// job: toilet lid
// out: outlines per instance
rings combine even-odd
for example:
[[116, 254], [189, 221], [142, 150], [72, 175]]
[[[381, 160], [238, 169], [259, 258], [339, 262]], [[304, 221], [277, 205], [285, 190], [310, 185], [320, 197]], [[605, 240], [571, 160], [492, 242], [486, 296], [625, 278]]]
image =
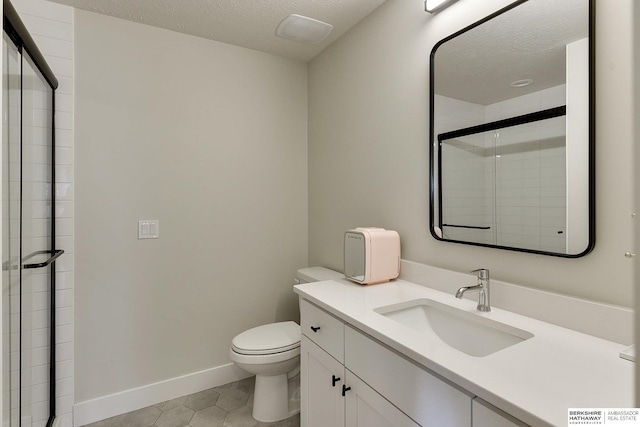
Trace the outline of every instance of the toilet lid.
[[248, 330], [236, 336], [232, 341], [233, 350], [242, 354], [269, 354], [282, 352], [299, 347], [301, 334], [299, 325], [292, 321], [287, 321], [259, 326]]

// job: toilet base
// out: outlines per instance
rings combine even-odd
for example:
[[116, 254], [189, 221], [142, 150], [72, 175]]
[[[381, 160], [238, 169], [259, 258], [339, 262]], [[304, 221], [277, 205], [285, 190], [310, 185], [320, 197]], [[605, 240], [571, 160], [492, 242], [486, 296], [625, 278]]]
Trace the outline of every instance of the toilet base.
[[300, 382], [299, 375], [289, 379], [287, 374], [271, 376], [257, 375], [256, 376], [252, 417], [258, 421], [265, 422], [276, 422], [290, 417], [300, 412]]

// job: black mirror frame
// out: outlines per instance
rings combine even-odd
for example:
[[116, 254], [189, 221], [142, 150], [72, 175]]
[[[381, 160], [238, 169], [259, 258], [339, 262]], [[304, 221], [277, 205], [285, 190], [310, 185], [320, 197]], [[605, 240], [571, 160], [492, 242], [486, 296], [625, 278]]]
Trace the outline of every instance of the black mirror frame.
[[589, 238], [587, 247], [583, 252], [576, 254], [567, 254], [488, 244], [447, 239], [438, 236], [435, 230], [435, 187], [436, 183], [435, 170], [435, 164], [436, 160], [434, 151], [435, 137], [434, 113], [435, 99], [434, 87], [435, 55], [437, 50], [441, 45], [454, 38], [530, 0], [518, 0], [513, 3], [437, 42], [430, 53], [429, 100], [429, 172], [430, 180], [429, 197], [430, 231], [432, 236], [439, 241], [485, 247], [566, 258], [578, 258], [586, 255], [592, 251], [595, 245], [595, 195], [596, 191], [595, 180], [595, 68], [595, 0], [588, 0], [589, 6], [589, 114], [589, 145], [588, 149], [589, 157], [588, 165], [589, 177], [589, 195], [588, 206], [589, 224], [588, 228]]

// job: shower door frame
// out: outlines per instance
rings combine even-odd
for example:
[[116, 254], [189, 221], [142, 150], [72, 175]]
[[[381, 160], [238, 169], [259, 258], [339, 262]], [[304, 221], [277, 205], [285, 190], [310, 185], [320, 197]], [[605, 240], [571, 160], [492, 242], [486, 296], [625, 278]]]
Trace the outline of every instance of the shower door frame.
[[[56, 239], [55, 226], [55, 113], [55, 93], [58, 86], [58, 81], [15, 9], [9, 0], [3, 0], [3, 27], [4, 31], [17, 48], [21, 57], [26, 53], [47, 82], [52, 91], [51, 106], [52, 110], [51, 121], [51, 179], [50, 250], [41, 251], [41, 253], [47, 253], [51, 256], [45, 262], [24, 265], [25, 258], [20, 260], [22, 269], [38, 268], [50, 265], [50, 332], [49, 341], [50, 345], [49, 354], [49, 416], [45, 427], [51, 427], [55, 419], [56, 412], [55, 407], [55, 382], [55, 294], [55, 261], [64, 251], [55, 250]], [[22, 147], [22, 130], [19, 143]], [[22, 205], [22, 185], [20, 201]], [[19, 419], [22, 425], [21, 416]]]

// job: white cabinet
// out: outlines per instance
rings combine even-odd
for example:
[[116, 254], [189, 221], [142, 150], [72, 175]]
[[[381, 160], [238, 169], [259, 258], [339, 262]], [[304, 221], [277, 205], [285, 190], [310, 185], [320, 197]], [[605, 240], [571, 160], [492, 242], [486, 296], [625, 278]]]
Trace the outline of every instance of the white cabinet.
[[471, 426], [471, 400], [473, 395], [440, 378], [433, 373], [417, 365], [389, 348], [350, 326], [345, 326], [345, 364], [352, 372], [414, 420], [420, 425], [426, 427], [450, 427]]
[[489, 404], [481, 399], [477, 397], [473, 399], [472, 406], [473, 422], [472, 427], [529, 427], [527, 425]]
[[301, 299], [300, 304], [302, 336], [301, 341], [301, 427], [529, 427], [520, 421], [416, 363], [383, 344], [305, 300]]
[[341, 392], [344, 381], [344, 368], [342, 364], [303, 335], [301, 339], [301, 425], [307, 427], [345, 427], [345, 414], [344, 399]]
[[326, 312], [305, 300], [301, 299], [300, 302], [301, 324], [301, 332], [305, 335], [336, 359], [342, 363], [344, 359], [344, 322], [338, 319]]
[[347, 369], [346, 370], [346, 382], [350, 389], [346, 393], [346, 409], [345, 418], [347, 427], [418, 427], [420, 426]]
[[339, 362], [304, 335], [301, 341], [302, 348], [301, 361], [301, 426], [309, 427], [420, 427], [416, 423], [385, 399], [346, 368]]
[[471, 425], [471, 396], [430, 373], [307, 301], [301, 299], [300, 303], [302, 336], [301, 350], [301, 426], [306, 427], [406, 427], [455, 427]]

